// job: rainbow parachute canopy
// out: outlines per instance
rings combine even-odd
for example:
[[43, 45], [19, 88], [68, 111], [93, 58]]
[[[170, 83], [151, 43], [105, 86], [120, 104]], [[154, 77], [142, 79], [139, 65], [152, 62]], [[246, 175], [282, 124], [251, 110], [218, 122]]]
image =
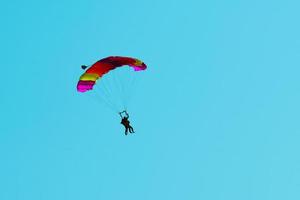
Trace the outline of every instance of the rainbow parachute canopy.
[[127, 65], [131, 67], [136, 71], [139, 71], [144, 70], [148, 67], [143, 62], [135, 58], [116, 56], [111, 56], [100, 60], [95, 63], [89, 68], [87, 69], [85, 73], [81, 75], [77, 85], [77, 91], [80, 92], [85, 92], [89, 90], [92, 90], [97, 80], [101, 78], [102, 76], [110, 71], [115, 69], [115, 68]]

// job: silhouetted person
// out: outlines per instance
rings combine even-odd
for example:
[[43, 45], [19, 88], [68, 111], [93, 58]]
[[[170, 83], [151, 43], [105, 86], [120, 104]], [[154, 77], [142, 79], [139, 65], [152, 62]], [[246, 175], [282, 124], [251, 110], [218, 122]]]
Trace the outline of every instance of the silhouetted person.
[[[122, 121], [121, 119], [121, 124], [124, 125], [125, 129], [125, 135], [129, 134], [128, 133], [128, 129], [130, 133], [134, 133], [134, 131], [132, 127], [130, 125], [130, 121], [128, 120], [129, 116], [127, 112], [125, 111], [121, 112], [119, 112], [120, 117], [121, 115]], [[126, 116], [123, 117], [121, 113], [122, 113], [124, 112]]]

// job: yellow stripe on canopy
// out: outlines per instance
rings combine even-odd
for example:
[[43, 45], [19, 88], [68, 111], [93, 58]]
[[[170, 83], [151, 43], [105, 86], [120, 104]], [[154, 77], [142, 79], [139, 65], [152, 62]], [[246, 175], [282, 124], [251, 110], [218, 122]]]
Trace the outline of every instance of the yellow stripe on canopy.
[[99, 75], [94, 73], [93, 74], [85, 73], [80, 77], [80, 80], [85, 81], [96, 81], [99, 77]]
[[135, 59], [135, 61], [134, 65], [138, 66], [142, 65], [143, 62], [137, 59]]

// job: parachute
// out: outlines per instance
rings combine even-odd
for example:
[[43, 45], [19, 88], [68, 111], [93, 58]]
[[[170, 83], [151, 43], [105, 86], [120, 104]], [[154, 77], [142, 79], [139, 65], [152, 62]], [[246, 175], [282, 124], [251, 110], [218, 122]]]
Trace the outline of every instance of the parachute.
[[88, 69], [86, 71], [83, 75], [81, 75], [80, 79], [77, 85], [77, 90], [80, 92], [85, 92], [89, 90], [92, 90], [95, 83], [95, 82], [105, 74], [114, 69], [121, 66], [128, 65], [134, 68], [135, 71], [145, 70], [147, 67], [143, 62], [137, 59], [128, 57], [115, 56], [111, 56], [100, 60], [94, 64]]
[[[112, 56], [101, 59], [89, 67], [83, 65], [82, 69], [88, 69], [80, 77], [77, 86], [77, 91], [81, 93], [90, 92], [90, 90], [94, 90], [96, 86], [96, 81], [100, 91], [93, 91], [108, 105], [115, 110], [126, 109], [125, 100], [126, 102], [125, 96], [127, 96], [128, 91], [124, 91], [125, 85], [130, 85], [130, 79], [133, 79], [134, 74], [127, 72], [121, 71], [120, 68], [127, 66], [133, 68], [132, 72], [146, 70], [147, 67], [145, 63], [136, 58], [117, 56]], [[119, 100], [123, 101], [123, 105], [122, 108], [114, 102]], [[117, 95], [113, 93], [124, 93], [119, 95], [119, 97], [112, 97], [111, 93], [112, 94]], [[112, 91], [111, 87], [112, 85], [116, 88], [119, 88], [119, 91]], [[128, 76], [126, 80], [121, 82], [121, 77]], [[111, 82], [107, 85], [106, 82]], [[107, 77], [105, 81], [105, 77]]]

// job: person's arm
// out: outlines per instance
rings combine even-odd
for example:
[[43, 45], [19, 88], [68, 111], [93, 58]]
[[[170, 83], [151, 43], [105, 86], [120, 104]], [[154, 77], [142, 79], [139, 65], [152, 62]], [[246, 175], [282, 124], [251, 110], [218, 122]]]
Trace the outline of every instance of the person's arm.
[[122, 119], [122, 115], [120, 111], [119, 114]]
[[126, 117], [129, 118], [129, 114], [125, 111]]

